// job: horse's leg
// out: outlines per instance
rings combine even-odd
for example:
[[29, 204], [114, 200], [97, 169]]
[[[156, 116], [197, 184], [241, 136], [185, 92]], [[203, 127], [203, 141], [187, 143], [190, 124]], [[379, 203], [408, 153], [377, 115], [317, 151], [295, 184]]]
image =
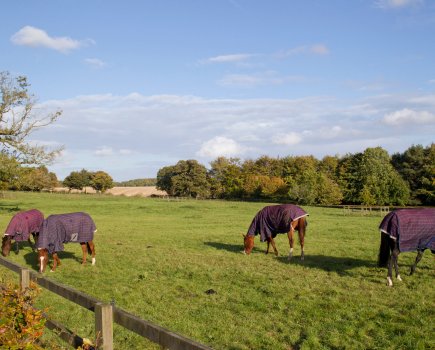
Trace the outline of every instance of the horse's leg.
[[54, 272], [56, 270], [57, 266], [61, 264], [60, 260], [57, 254], [57, 252], [55, 252], [52, 254], [53, 260], [53, 266], [51, 270], [51, 272]]
[[265, 254], [268, 254], [269, 252], [270, 244], [270, 240], [271, 239], [267, 238], [267, 248]]
[[93, 242], [94, 241], [89, 241], [88, 243], [88, 247], [89, 247], [92, 259], [92, 265], [95, 265], [96, 261], [96, 257], [95, 257], [96, 255], [95, 246]]
[[[301, 261], [304, 261], [304, 244], [305, 230], [303, 230], [302, 231], [301, 226], [299, 226], [298, 233], [301, 249]], [[305, 220], [302, 218], [298, 220]], [[301, 225], [300, 223], [299, 225]]]
[[87, 256], [87, 247], [86, 242], [80, 242], [80, 243], [82, 250], [83, 255], [82, 256], [82, 265], [85, 264], [86, 264]]
[[289, 244], [290, 248], [288, 259], [288, 260], [292, 260], [291, 259], [293, 255], [294, 239], [294, 228], [292, 224], [288, 233]]
[[414, 263], [411, 267], [410, 274], [411, 276], [415, 271], [416, 267], [418, 263], [422, 258], [424, 251], [425, 250], [418, 250], [418, 254], [417, 255]]
[[387, 285], [391, 287], [392, 285], [393, 287], [392, 276], [392, 271], [393, 257], [391, 254], [388, 259], [388, 266], [387, 281]]
[[268, 247], [266, 254], [268, 253], [269, 249], [269, 243], [271, 244], [273, 249], [276, 256], [278, 256], [278, 253], [274, 239], [272, 237], [268, 237], [267, 239]]
[[400, 281], [402, 281], [401, 277], [399, 273], [398, 264], [398, 257], [400, 252], [397, 245], [397, 243], [395, 240], [394, 247], [392, 254], [394, 265], [395, 270], [396, 274], [396, 278]]

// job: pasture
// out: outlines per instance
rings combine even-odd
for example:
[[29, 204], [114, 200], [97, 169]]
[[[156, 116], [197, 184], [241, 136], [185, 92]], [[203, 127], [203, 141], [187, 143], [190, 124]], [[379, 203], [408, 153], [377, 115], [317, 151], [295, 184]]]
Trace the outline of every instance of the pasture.
[[[187, 200], [175, 201], [147, 198], [81, 194], [7, 193], [0, 199], [0, 227], [3, 231], [16, 210], [40, 209], [45, 215], [84, 211], [92, 215], [98, 229], [95, 238], [97, 264], [81, 266], [81, 249], [79, 244], [67, 244], [59, 256], [62, 263], [55, 273], [46, 272], [46, 276], [105, 301], [114, 301], [116, 305], [142, 318], [217, 349], [424, 349], [435, 348], [435, 313], [434, 258], [427, 250], [412, 277], [408, 275], [416, 253], [400, 253], [399, 262], [403, 282], [395, 282], [392, 288], [386, 286], [386, 269], [376, 267], [380, 236], [378, 229], [382, 216], [343, 215], [342, 209], [302, 206], [310, 214], [305, 242], [305, 262], [300, 262], [300, 246], [296, 244], [292, 262], [287, 262], [288, 242], [286, 235], [279, 235], [275, 241], [281, 256], [264, 255], [266, 245], [256, 237], [254, 250], [250, 256], [241, 255], [243, 238], [256, 212], [269, 203], [255, 203]], [[48, 307], [48, 313], [81, 336], [93, 339], [93, 314], [44, 291], [38, 299], [38, 307]], [[155, 345], [127, 331], [114, 327], [115, 349], [158, 349]], [[18, 255], [11, 253], [8, 259], [37, 271], [36, 255], [25, 242]], [[0, 266], [0, 283], [17, 279], [16, 275]], [[47, 336], [46, 343], [53, 344], [54, 338]]]

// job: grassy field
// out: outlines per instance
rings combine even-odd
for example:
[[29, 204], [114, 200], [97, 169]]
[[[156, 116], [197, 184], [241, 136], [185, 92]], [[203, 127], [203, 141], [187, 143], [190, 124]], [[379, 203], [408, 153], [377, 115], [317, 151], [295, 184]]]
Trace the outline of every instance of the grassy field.
[[[80, 266], [81, 252], [78, 244], [68, 244], [60, 255], [62, 264], [55, 273], [45, 273], [48, 277], [105, 301], [115, 300], [116, 305], [138, 316], [217, 349], [435, 349], [435, 313], [434, 256], [426, 252], [414, 276], [408, 276], [409, 267], [415, 258], [415, 253], [400, 254], [399, 261], [404, 282], [395, 282], [393, 289], [386, 286], [386, 270], [377, 267], [380, 216], [344, 215], [340, 209], [304, 207], [309, 213], [304, 263], [299, 260], [300, 248], [296, 247], [294, 260], [287, 262], [288, 242], [285, 235], [278, 235], [277, 246], [282, 256], [264, 255], [265, 244], [256, 239], [256, 245], [251, 256], [242, 256], [242, 233], [246, 233], [253, 216], [267, 203], [254, 203], [186, 200], [180, 201], [133, 197], [86, 195], [6, 193], [0, 200], [0, 227], [5, 228], [15, 210], [40, 209], [45, 215], [86, 210], [94, 219], [98, 229], [96, 236], [97, 266]], [[49, 307], [49, 314], [83, 337], [93, 338], [93, 314], [50, 293], [44, 291], [38, 301], [39, 307]], [[159, 348], [128, 331], [115, 327], [115, 349], [155, 349]], [[17, 255], [13, 254], [8, 258], [19, 264], [37, 270], [35, 255], [27, 245]], [[0, 266], [0, 281], [19, 278]], [[212, 288], [215, 294], [205, 293]]]

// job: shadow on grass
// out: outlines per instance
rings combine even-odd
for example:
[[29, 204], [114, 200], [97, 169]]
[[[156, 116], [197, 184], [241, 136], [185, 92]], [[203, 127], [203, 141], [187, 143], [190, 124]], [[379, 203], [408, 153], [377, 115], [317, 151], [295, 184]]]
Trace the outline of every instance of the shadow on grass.
[[[204, 242], [204, 244], [219, 250], [226, 250], [230, 252], [239, 253], [243, 251], [244, 249], [243, 241], [241, 238], [240, 244], [231, 244], [218, 242], [214, 242], [208, 241], [210, 242]], [[258, 248], [254, 246], [253, 251], [254, 252], [265, 252], [265, 250], [261, 250], [261, 248]]]
[[[300, 261], [300, 255], [295, 255], [289, 262], [287, 255], [282, 255], [275, 258], [282, 263], [289, 264], [298, 265], [309, 268], [321, 269], [328, 272], [335, 272], [339, 274], [346, 274], [346, 271], [356, 268], [362, 267], [371, 268], [377, 268], [377, 261], [348, 257], [340, 257], [321, 255], [306, 255], [304, 261]], [[204, 242], [204, 244], [220, 250], [224, 250], [235, 253], [240, 253], [243, 249], [243, 243], [237, 244], [232, 244], [217, 242]], [[254, 247], [253, 253], [265, 253], [265, 249], [258, 248]], [[274, 259], [273, 253], [269, 253]]]
[[346, 274], [347, 271], [352, 269], [361, 267], [372, 268], [377, 268], [377, 261], [356, 258], [350, 257], [340, 257], [321, 255], [305, 255], [305, 260], [301, 261], [299, 256], [296, 255], [289, 261], [287, 256], [280, 256], [276, 258], [281, 262], [288, 264], [294, 264], [309, 268], [321, 269], [328, 272], [335, 272], [339, 274]]
[[[33, 269], [37, 271], [39, 270], [38, 261], [38, 255], [36, 251], [34, 252], [29, 252], [24, 255], [24, 259], [25, 259], [27, 265], [30, 265]], [[81, 256], [77, 257], [74, 253], [61, 251], [63, 252], [58, 252], [58, 255], [61, 261], [61, 264], [63, 259], [73, 259], [81, 263]], [[52, 266], [52, 262], [53, 262], [51, 255], [50, 256], [50, 261], [49, 265]]]

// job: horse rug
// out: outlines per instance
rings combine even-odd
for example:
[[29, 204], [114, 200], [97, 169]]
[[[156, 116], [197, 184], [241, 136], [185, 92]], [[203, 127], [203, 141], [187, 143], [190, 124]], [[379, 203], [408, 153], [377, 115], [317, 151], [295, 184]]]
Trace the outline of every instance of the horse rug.
[[38, 233], [43, 222], [44, 218], [43, 214], [39, 210], [35, 209], [31, 209], [31, 210], [20, 212], [14, 215], [6, 229], [5, 235], [11, 236], [16, 241], [25, 241], [29, 239], [31, 233]]
[[429, 249], [435, 252], [435, 208], [423, 208], [421, 209], [399, 209], [391, 212], [385, 216], [379, 227], [382, 232], [387, 234], [398, 242], [398, 249], [402, 252]]
[[41, 249], [46, 248], [50, 254], [64, 250], [64, 243], [75, 242], [88, 242], [92, 240], [96, 231], [96, 226], [89, 214], [82, 212], [51, 215], [44, 220], [38, 241], [37, 248]]
[[291, 222], [309, 215], [301, 208], [292, 204], [284, 204], [280, 205], [266, 206], [257, 213], [252, 222], [248, 230], [248, 235], [255, 235], [260, 234], [260, 239], [263, 243], [268, 238], [275, 238], [278, 233], [286, 233], [290, 231]]

